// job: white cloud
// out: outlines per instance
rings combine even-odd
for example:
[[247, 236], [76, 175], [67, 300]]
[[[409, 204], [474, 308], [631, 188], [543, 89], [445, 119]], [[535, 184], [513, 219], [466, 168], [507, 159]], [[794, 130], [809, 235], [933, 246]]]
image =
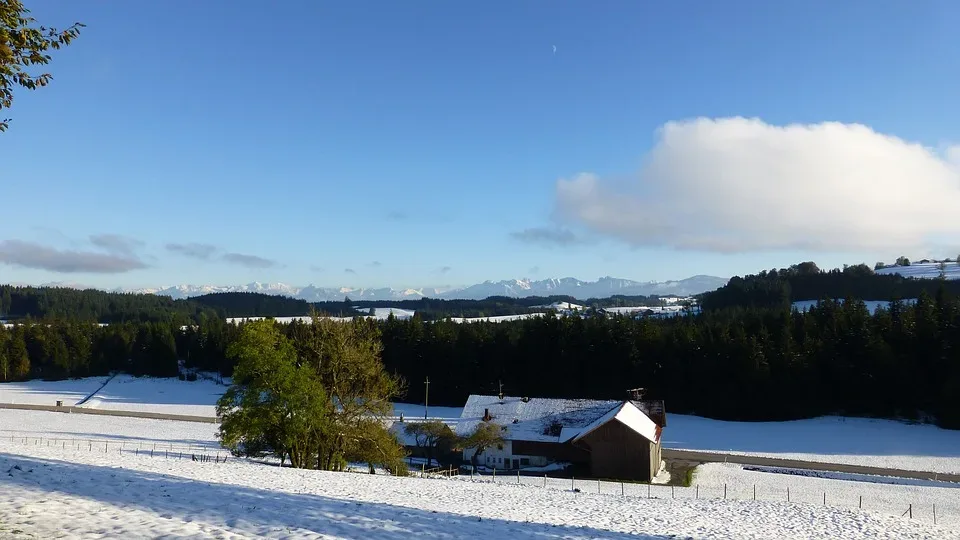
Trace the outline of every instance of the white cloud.
[[637, 246], [662, 246], [728, 253], [777, 249], [833, 251], [916, 249], [936, 244], [944, 236], [960, 234], [960, 146], [949, 147], [941, 153], [855, 124], [827, 123], [804, 125], [773, 126], [756, 119], [730, 118], [670, 122], [661, 128], [657, 144], [646, 157], [638, 178], [626, 183], [608, 181], [588, 173], [557, 181], [556, 213], [559, 218]]

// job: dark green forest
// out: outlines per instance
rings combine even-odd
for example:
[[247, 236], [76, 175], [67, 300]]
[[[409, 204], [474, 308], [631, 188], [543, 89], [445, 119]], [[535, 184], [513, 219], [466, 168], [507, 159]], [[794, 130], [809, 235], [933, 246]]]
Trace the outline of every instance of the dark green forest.
[[[423, 402], [423, 379], [429, 375], [431, 404], [459, 406], [470, 393], [496, 392], [501, 381], [509, 394], [552, 397], [620, 398], [627, 388], [646, 387], [650, 396], [666, 400], [669, 411], [732, 420], [782, 420], [833, 414], [917, 418], [960, 429], [960, 282], [932, 279], [920, 280], [878, 275], [864, 265], [826, 272], [808, 263], [731, 280], [727, 286], [701, 297], [704, 309], [700, 314], [666, 318], [548, 316], [504, 323], [457, 323], [447, 320], [428, 321], [420, 314], [408, 320], [365, 321], [381, 337], [385, 368], [407, 380], [406, 401]], [[290, 313], [305, 307], [285, 299], [269, 300], [250, 294], [212, 295], [182, 302], [145, 295], [121, 295], [84, 291], [2, 288], [0, 298], [7, 313], [25, 312], [27, 317], [0, 331], [0, 379], [6, 381], [40, 377], [52, 379], [96, 375], [118, 370], [140, 375], [177, 375], [179, 358], [191, 367], [230, 375], [234, 366], [225, 351], [238, 334], [238, 326], [224, 322], [224, 314]], [[458, 303], [428, 300], [418, 304], [452, 316]], [[861, 298], [894, 300], [890, 307], [870, 314]], [[790, 309], [790, 300], [824, 298], [805, 313]], [[282, 325], [290, 338], [306, 334], [306, 323]], [[511, 299], [489, 299], [473, 306], [520, 305]], [[907, 305], [898, 298], [917, 298], [916, 305]], [[363, 304], [344, 301], [340, 308]], [[331, 304], [325, 312], [339, 315]]]
[[960, 295], [960, 280], [924, 279], [906, 278], [896, 274], [877, 274], [868, 266], [861, 264], [823, 272], [812, 262], [804, 262], [785, 269], [764, 271], [757, 274], [731, 278], [725, 287], [698, 296], [703, 310], [714, 310], [735, 307], [784, 308], [792, 302], [825, 299], [840, 299], [848, 297], [870, 300], [890, 301], [896, 299], [918, 298], [922, 291], [933, 296], [941, 286], [954, 295]]
[[[913, 307], [897, 302], [871, 316], [863, 302], [851, 298], [841, 303], [826, 300], [806, 312], [767, 308], [734, 308], [666, 319], [615, 317], [545, 317], [500, 323], [426, 322], [417, 317], [407, 320], [366, 321], [381, 334], [385, 368], [407, 380], [406, 401], [422, 402], [424, 377], [431, 377], [431, 404], [459, 406], [470, 393], [496, 392], [500, 381], [509, 394], [554, 397], [620, 398], [628, 387], [647, 387], [650, 395], [666, 400], [669, 411], [723, 419], [774, 420], [837, 414], [934, 419], [945, 427], [960, 428], [960, 303], [942, 287], [933, 297], [923, 292]], [[189, 366], [230, 375], [233, 365], [224, 352], [239, 330], [217, 318], [202, 317], [200, 323], [182, 328], [171, 322], [127, 322], [106, 326], [61, 319], [27, 322], [0, 331], [0, 376], [4, 380], [85, 376], [120, 370], [140, 375], [176, 375], [178, 357]], [[292, 339], [305, 331], [306, 323], [282, 325]]]
[[228, 318], [237, 317], [282, 317], [307, 316], [312, 310], [333, 316], [355, 316], [367, 314], [370, 308], [389, 307], [414, 310], [425, 320], [438, 320], [449, 317], [483, 317], [521, 314], [542, 311], [533, 307], [560, 302], [569, 302], [596, 307], [660, 305], [660, 297], [632, 296], [614, 296], [609, 298], [581, 300], [567, 296], [513, 298], [509, 297], [492, 297], [481, 300], [442, 300], [426, 298], [418, 300], [388, 301], [357, 301], [351, 300], [310, 303], [304, 300], [252, 292], [233, 292], [209, 294], [181, 300], [147, 294], [112, 293], [96, 290], [79, 290], [67, 288], [19, 287], [0, 285], [0, 319], [37, 319], [56, 317], [105, 323], [132, 321], [170, 321], [185, 324], [198, 322], [201, 316]]

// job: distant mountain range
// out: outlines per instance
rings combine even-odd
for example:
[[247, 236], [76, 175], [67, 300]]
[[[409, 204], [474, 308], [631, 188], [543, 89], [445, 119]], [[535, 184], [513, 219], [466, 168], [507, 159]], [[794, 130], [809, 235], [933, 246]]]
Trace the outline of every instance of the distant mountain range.
[[616, 295], [639, 296], [666, 295], [688, 296], [714, 290], [726, 284], [727, 279], [713, 276], [697, 275], [686, 279], [660, 282], [642, 282], [605, 276], [593, 282], [570, 278], [535, 280], [519, 279], [515, 280], [489, 281], [464, 287], [407, 289], [297, 286], [280, 283], [253, 283], [232, 286], [186, 285], [117, 291], [155, 294], [180, 299], [221, 292], [250, 292], [299, 298], [309, 302], [342, 301], [347, 297], [353, 300], [377, 301], [416, 300], [426, 297], [442, 299], [482, 299], [492, 296], [522, 297], [564, 295], [579, 299], [604, 298]]

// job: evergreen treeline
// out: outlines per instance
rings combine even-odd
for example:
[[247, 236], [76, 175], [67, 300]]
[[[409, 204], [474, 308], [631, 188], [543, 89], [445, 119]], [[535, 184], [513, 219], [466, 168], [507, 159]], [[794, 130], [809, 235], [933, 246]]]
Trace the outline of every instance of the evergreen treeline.
[[41, 318], [61, 318], [108, 323], [131, 321], [184, 321], [197, 318], [206, 310], [213, 316], [215, 312], [197, 303], [185, 300], [174, 300], [169, 297], [149, 294], [116, 293], [90, 289], [84, 290], [55, 287], [16, 287], [8, 285], [0, 285], [0, 319]]
[[203, 295], [191, 298], [190, 301], [215, 310], [223, 317], [283, 317], [304, 316], [310, 313], [310, 304], [304, 300], [289, 297], [249, 292], [227, 292]]
[[[860, 266], [827, 273], [800, 264], [790, 269], [735, 280], [704, 301], [726, 300], [735, 307], [723, 307], [720, 301], [698, 315], [637, 320], [627, 317], [544, 317], [510, 322], [461, 324], [445, 320], [427, 322], [419, 315], [408, 320], [390, 319], [378, 323], [385, 367], [408, 381], [407, 401], [423, 402], [424, 378], [430, 376], [430, 402], [435, 405], [461, 405], [470, 393], [496, 393], [501, 380], [507, 393], [533, 396], [618, 398], [630, 387], [647, 387], [652, 395], [666, 400], [670, 411], [727, 419], [764, 420], [800, 418], [832, 413], [889, 417], [934, 417], [942, 425], [960, 429], [960, 304], [952, 292], [959, 282], [878, 276]], [[116, 369], [136, 374], [173, 375], [181, 358], [190, 366], [230, 375], [234, 366], [225, 353], [240, 329], [203, 310], [198, 314], [157, 308], [158, 315], [102, 326], [76, 318], [52, 317], [30, 320], [0, 330], [0, 380], [100, 375]], [[795, 289], [822, 296], [839, 297], [827, 288], [858, 289], [864, 296], [876, 298], [868, 284], [899, 283], [898, 293], [919, 299], [915, 305], [894, 304], [871, 315], [862, 301], [848, 297], [841, 303], [826, 300], [803, 314], [787, 307]], [[44, 308], [54, 313], [70, 304], [50, 294]], [[292, 340], [305, 333], [305, 322], [282, 326]], [[95, 307], [76, 301], [88, 314], [117, 308], [121, 303]]]
[[667, 402], [668, 411], [732, 420], [771, 420], [804, 418], [831, 413], [888, 417], [933, 415], [945, 426], [960, 428], [960, 304], [942, 288], [934, 298], [922, 291], [915, 307], [896, 302], [871, 316], [862, 300], [847, 299], [844, 303], [825, 301], [806, 312], [755, 308], [708, 312], [701, 315], [660, 319], [545, 317], [506, 323], [423, 323], [416, 319], [385, 321], [383, 332], [385, 365], [410, 380], [407, 401], [423, 401], [423, 379], [429, 375], [431, 403], [460, 405], [470, 393], [497, 393], [500, 380], [509, 394], [552, 397], [620, 398], [627, 388], [641, 386]]
[[[634, 319], [627, 317], [546, 317], [499, 323], [425, 322], [419, 317], [368, 322], [378, 326], [386, 370], [407, 380], [406, 401], [423, 402], [424, 378], [429, 377], [431, 404], [460, 406], [471, 393], [497, 393], [501, 381], [509, 394], [552, 397], [620, 398], [628, 387], [647, 387], [652, 395], [666, 400], [669, 411], [724, 419], [773, 420], [839, 414], [891, 417], [934, 417], [942, 425], [960, 429], [960, 303], [942, 286], [933, 297], [922, 290], [915, 305], [894, 304], [871, 315], [862, 301], [847, 298], [844, 302], [823, 301], [805, 313], [782, 309], [738, 308], [664, 319]], [[170, 322], [125, 323], [107, 326], [56, 319], [21, 324], [0, 331], [0, 376], [5, 380], [95, 375], [118, 369], [136, 374], [175, 375], [177, 357], [191, 366], [230, 375], [234, 366], [225, 353], [240, 331], [238, 326], [203, 316], [198, 324], [180, 327]], [[296, 344], [309, 334], [306, 322], [282, 325], [283, 330]]]
[[335, 315], [341, 313], [348, 315], [368, 313], [370, 308], [384, 308], [391, 307], [414, 311], [425, 321], [433, 321], [453, 317], [477, 318], [525, 314], [545, 311], [542, 307], [561, 302], [565, 302], [589, 307], [658, 306], [662, 303], [659, 296], [631, 296], [617, 295], [602, 299], [592, 298], [584, 300], [564, 295], [553, 295], [544, 297], [518, 297], [495, 296], [480, 300], [458, 299], [439, 299], [425, 298], [414, 300], [382, 301], [352, 301], [348, 298], [343, 302], [318, 302], [313, 304], [318, 311]]
[[0, 381], [5, 382], [38, 378], [52, 380], [68, 378], [104, 375], [114, 371], [121, 371], [135, 375], [178, 376], [180, 359], [191, 367], [230, 374], [233, 366], [226, 361], [226, 348], [239, 332], [237, 326], [227, 324], [218, 317], [201, 316], [199, 324], [187, 326], [171, 321], [150, 321], [117, 323], [108, 325], [58, 318], [26, 321], [7, 326], [0, 326]]
[[212, 317], [289, 317], [309, 315], [311, 308], [322, 314], [349, 317], [368, 314], [371, 308], [393, 307], [415, 311], [425, 320], [437, 320], [449, 317], [465, 317], [470, 318], [524, 314], [544, 310], [536, 307], [561, 302], [567, 302], [594, 307], [661, 305], [660, 297], [630, 296], [615, 296], [610, 298], [581, 300], [568, 296], [528, 297], [491, 297], [483, 300], [437, 299], [426, 298], [415, 300], [389, 301], [355, 301], [351, 300], [310, 303], [301, 299], [250, 292], [234, 292], [216, 293], [177, 300], [165, 296], [45, 287], [17, 287], [0, 284], [0, 319], [36, 319], [57, 317], [106, 323], [130, 321], [174, 321], [184, 324], [199, 321], [201, 315]]
[[922, 291], [933, 296], [942, 285], [953, 295], [960, 294], [960, 280], [951, 280], [906, 278], [896, 274], [877, 274], [868, 266], [861, 264], [822, 272], [814, 262], [804, 262], [785, 269], [764, 271], [757, 274], [731, 278], [727, 284], [716, 291], [700, 294], [700, 302], [704, 310], [711, 310], [738, 307], [781, 308], [797, 301], [846, 298], [851, 297], [869, 300], [886, 300], [917, 298]]

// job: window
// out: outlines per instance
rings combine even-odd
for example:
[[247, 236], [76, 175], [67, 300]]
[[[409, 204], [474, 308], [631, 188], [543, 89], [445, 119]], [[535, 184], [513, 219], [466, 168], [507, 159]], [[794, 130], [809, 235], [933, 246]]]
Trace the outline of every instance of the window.
[[530, 465], [530, 461], [529, 458], [520, 458], [520, 465], [523, 466], [528, 466]]

